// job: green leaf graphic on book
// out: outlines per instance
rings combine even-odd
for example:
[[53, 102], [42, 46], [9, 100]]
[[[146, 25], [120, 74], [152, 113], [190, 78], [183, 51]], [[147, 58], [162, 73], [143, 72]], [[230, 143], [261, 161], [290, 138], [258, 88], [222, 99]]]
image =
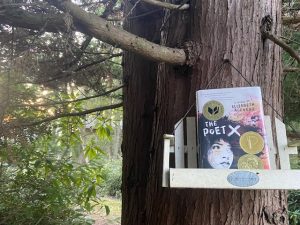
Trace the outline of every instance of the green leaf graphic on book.
[[215, 114], [219, 113], [219, 107], [217, 106], [212, 109], [211, 107], [208, 107], [208, 111], [211, 115], [215, 115]]
[[213, 100], [210, 101], [206, 102], [203, 107], [203, 111], [202, 111], [205, 118], [209, 120], [217, 120], [224, 116], [224, 107], [220, 102]]

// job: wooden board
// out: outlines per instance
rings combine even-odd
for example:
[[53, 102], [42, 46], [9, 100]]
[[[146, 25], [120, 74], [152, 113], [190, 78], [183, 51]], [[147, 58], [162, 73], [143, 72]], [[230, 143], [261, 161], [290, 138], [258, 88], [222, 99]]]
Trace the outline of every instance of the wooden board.
[[183, 168], [185, 167], [184, 160], [184, 131], [183, 120], [180, 120], [175, 126], [175, 147], [175, 167], [178, 168]]
[[250, 170], [257, 175], [259, 179], [258, 183], [252, 186], [246, 187], [241, 187], [233, 185], [227, 181], [228, 176], [234, 172], [239, 171], [247, 171], [245, 170], [241, 170], [231, 169], [227, 170], [209, 169], [174, 169], [170, 168], [170, 188], [187, 188], [220, 189], [244, 189], [248, 190], [255, 189], [284, 189], [289, 190], [300, 189], [300, 170]]
[[187, 158], [188, 168], [197, 168], [197, 158], [196, 133], [196, 124], [195, 117], [187, 117], [186, 120], [187, 139], [187, 146], [186, 150], [187, 154]]
[[278, 169], [276, 165], [276, 157], [278, 152], [274, 145], [272, 131], [272, 127], [271, 120], [270, 116], [265, 116], [264, 118], [266, 131], [267, 135], [267, 144], [269, 148], [269, 156], [271, 169]]
[[285, 124], [278, 119], [276, 117], [275, 120], [276, 133], [277, 141], [278, 151], [280, 162], [280, 168], [283, 169], [290, 169], [290, 164], [289, 155], [292, 154], [297, 154], [297, 147], [288, 147], [288, 140], [287, 140]]

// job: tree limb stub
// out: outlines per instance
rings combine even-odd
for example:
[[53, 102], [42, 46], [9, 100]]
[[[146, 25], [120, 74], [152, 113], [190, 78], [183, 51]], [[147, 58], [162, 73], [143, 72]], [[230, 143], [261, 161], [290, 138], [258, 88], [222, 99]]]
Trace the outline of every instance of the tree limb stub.
[[24, 127], [35, 126], [43, 123], [52, 121], [60, 118], [69, 117], [81, 116], [89, 114], [96, 112], [104, 111], [105, 110], [119, 108], [123, 106], [123, 103], [117, 103], [117, 104], [106, 106], [99, 107], [83, 111], [79, 112], [68, 113], [58, 114], [58, 115], [46, 118], [45, 119], [30, 123], [18, 124], [9, 127]]
[[287, 25], [296, 24], [300, 23], [300, 16], [294, 17], [283, 16], [282, 19], [282, 21], [283, 25]]
[[125, 31], [114, 26], [105, 20], [93, 14], [88, 13], [70, 1], [58, 0], [48, 0], [48, 2], [61, 10], [69, 12], [73, 16], [74, 24], [79, 31], [80, 29], [84, 33], [110, 44], [119, 46], [121, 48], [135, 53], [143, 56], [154, 61], [170, 63], [171, 64], [185, 64], [186, 60], [186, 55], [183, 49], [171, 48], [159, 45]]
[[153, 5], [161, 7], [172, 10], [185, 10], [189, 9], [189, 4], [185, 4], [179, 5], [173, 4], [166, 2], [164, 2], [156, 0], [142, 0], [142, 1], [147, 3]]

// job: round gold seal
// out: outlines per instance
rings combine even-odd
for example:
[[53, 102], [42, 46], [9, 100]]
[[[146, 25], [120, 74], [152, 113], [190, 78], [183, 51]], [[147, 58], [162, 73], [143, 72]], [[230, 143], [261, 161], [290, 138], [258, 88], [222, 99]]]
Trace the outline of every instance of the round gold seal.
[[241, 156], [238, 161], [238, 169], [263, 169], [263, 164], [261, 160], [258, 156], [250, 154], [246, 154], [246, 155]]
[[224, 113], [224, 107], [220, 102], [214, 100], [207, 102], [203, 107], [203, 114], [206, 119], [211, 120], [218, 120], [223, 117]]
[[247, 153], [252, 154], [256, 154], [262, 151], [264, 147], [264, 140], [262, 136], [258, 133], [256, 132], [251, 131], [244, 133], [240, 138], [240, 145], [243, 150]]

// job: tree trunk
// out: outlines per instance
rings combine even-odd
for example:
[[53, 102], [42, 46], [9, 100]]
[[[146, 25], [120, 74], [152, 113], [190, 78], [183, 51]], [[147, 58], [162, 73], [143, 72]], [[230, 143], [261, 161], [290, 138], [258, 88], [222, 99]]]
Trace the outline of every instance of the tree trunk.
[[[156, 70], [155, 65], [131, 54], [127, 54], [125, 58], [125, 76], [130, 76], [125, 93], [123, 154], [124, 165], [123, 172], [123, 200], [122, 225], [243, 225], [288, 224], [286, 192], [282, 191], [258, 191], [179, 189], [161, 188], [162, 160], [162, 137], [164, 133], [172, 133], [174, 124], [180, 119], [195, 101], [195, 93], [197, 89], [228, 87], [250, 86], [239, 73], [227, 63], [220, 72], [216, 73], [225, 60], [229, 60], [246, 78], [254, 86], [261, 86], [265, 101], [270, 103], [277, 112], [282, 113], [281, 80], [281, 53], [279, 48], [269, 41], [261, 39], [260, 28], [262, 18], [270, 14], [274, 21], [272, 31], [279, 36], [281, 31], [280, 22], [281, 4], [279, 0], [268, 1], [232, 0], [217, 1], [205, 0], [191, 0], [189, 12], [179, 12], [171, 13], [164, 28], [163, 43], [170, 47], [178, 47], [185, 41], [190, 40], [201, 44], [200, 56], [196, 64], [191, 68], [183, 67], [176, 67], [164, 64], [159, 65], [155, 84]], [[145, 21], [130, 24], [129, 30], [137, 31], [145, 29]], [[265, 114], [279, 117], [269, 105], [264, 104]], [[195, 109], [193, 109], [191, 115], [195, 115]], [[155, 33], [147, 26], [148, 31]]]

